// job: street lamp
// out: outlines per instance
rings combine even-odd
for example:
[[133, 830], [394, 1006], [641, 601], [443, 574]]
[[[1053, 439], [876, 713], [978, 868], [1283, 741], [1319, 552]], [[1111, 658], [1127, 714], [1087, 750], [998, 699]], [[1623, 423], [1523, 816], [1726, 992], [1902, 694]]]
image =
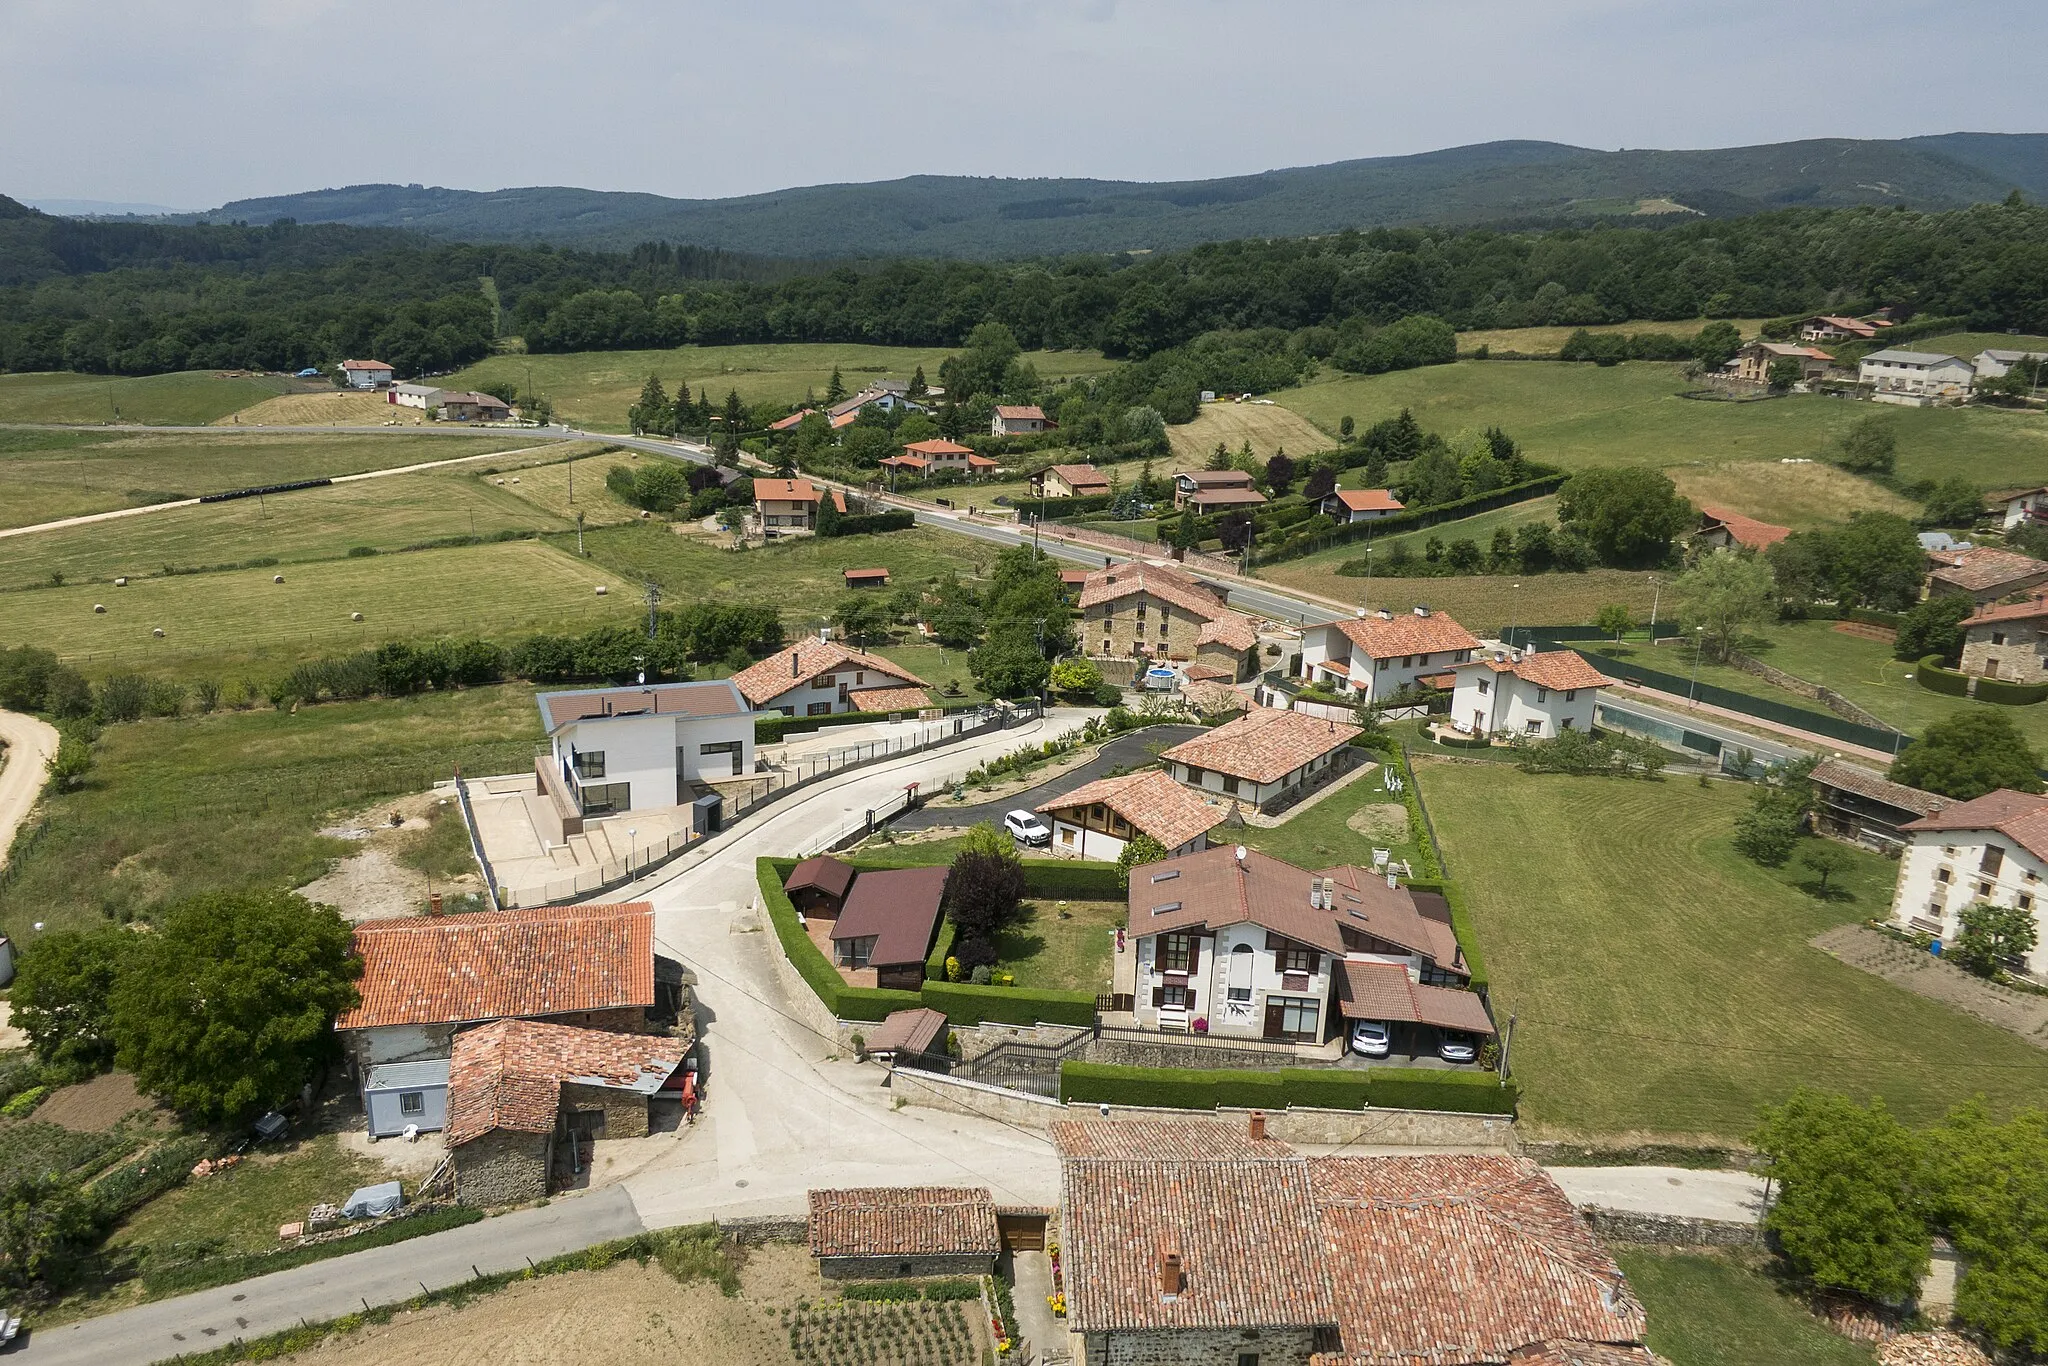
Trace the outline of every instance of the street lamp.
[[1655, 629], [1662, 585], [1654, 574], [1649, 574], [1648, 578], [1653, 587], [1653, 605], [1650, 617], [1650, 640], [1653, 645], [1656, 640]]
[[1371, 559], [1374, 547], [1369, 540], [1365, 546], [1366, 570], [1361, 599], [1361, 608], [1369, 611], [1369, 602], [1371, 567]]
[[1695, 653], [1689, 687], [1688, 700], [1689, 705], [1697, 706], [1696, 697], [1697, 678], [1700, 656], [1703, 649], [1703, 638], [1704, 626], [1696, 626], [1695, 631], [1696, 640], [1695, 647]]
[[636, 851], [637, 828], [628, 828], [629, 840], [629, 855], [627, 869], [628, 875], [632, 872]]

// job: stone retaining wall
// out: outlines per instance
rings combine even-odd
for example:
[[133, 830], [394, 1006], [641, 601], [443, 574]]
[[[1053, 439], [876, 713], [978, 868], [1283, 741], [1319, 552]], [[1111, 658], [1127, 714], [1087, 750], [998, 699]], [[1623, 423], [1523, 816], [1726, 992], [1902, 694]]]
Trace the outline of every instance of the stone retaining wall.
[[1835, 714], [1855, 723], [1886, 731], [1893, 729], [1889, 723], [1858, 706], [1833, 690], [1785, 672], [1740, 651], [1731, 651], [1729, 657], [1731, 664], [1772, 684], [1813, 700], [1819, 701]]
[[1582, 1206], [1578, 1213], [1604, 1241], [1682, 1247], [1751, 1247], [1764, 1245], [1764, 1232], [1758, 1224], [1609, 1209], [1595, 1206]]
[[770, 1215], [720, 1218], [716, 1222], [721, 1234], [744, 1246], [758, 1246], [771, 1243], [791, 1243], [808, 1244], [808, 1226], [806, 1218]]

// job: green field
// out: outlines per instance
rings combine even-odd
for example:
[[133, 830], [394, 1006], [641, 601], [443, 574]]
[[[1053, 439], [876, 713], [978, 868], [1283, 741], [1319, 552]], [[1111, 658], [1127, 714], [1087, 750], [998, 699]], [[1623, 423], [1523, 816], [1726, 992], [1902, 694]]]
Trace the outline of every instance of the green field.
[[335, 476], [532, 446], [517, 433], [474, 437], [315, 435], [146, 434], [133, 436], [0, 429], [0, 526], [20, 526], [258, 485]]
[[[124, 589], [102, 583], [0, 593], [0, 642], [41, 644], [93, 675], [120, 668], [160, 674], [228, 673], [267, 680], [291, 661], [313, 654], [363, 649], [388, 639], [460, 633], [503, 639], [516, 632], [544, 629], [581, 630], [636, 613], [638, 589], [599, 566], [537, 541], [514, 541], [383, 556], [320, 561], [290, 566], [132, 579]], [[608, 597], [594, 595], [598, 584], [607, 585]]]
[[2041, 352], [2048, 353], [2048, 337], [2021, 334], [1960, 332], [1921, 339], [1904, 344], [1907, 349], [1956, 355], [1966, 360], [1973, 360], [1977, 354], [1988, 349]]
[[0, 422], [67, 423], [135, 423], [147, 425], [204, 425], [263, 400], [304, 387], [283, 376], [222, 376], [210, 370], [139, 377], [114, 377], [61, 372], [0, 375]]
[[[1568, 468], [1646, 464], [1667, 467], [1699, 462], [1822, 457], [1841, 430], [1873, 409], [1851, 401], [1804, 395], [1751, 403], [1701, 402], [1677, 397], [1688, 385], [1677, 365], [1634, 362], [1612, 367], [1568, 363], [1468, 361], [1368, 377], [1330, 375], [1276, 397], [1332, 433], [1343, 415], [1353, 415], [1360, 428], [1409, 407], [1424, 428], [1447, 434], [1499, 424], [1532, 459]], [[1986, 487], [2048, 483], [2048, 415], [1992, 408], [1930, 409], [1887, 408], [1898, 432], [1898, 474], [1906, 480], [1960, 476]]]
[[1647, 1345], [1676, 1366], [1868, 1366], [1874, 1359], [1872, 1349], [1833, 1332], [1775, 1279], [1770, 1262], [1728, 1254], [1680, 1253], [1630, 1249], [1618, 1252], [1617, 1259], [1647, 1314]]
[[[1482, 345], [1497, 353], [1516, 353], [1526, 355], [1556, 354], [1574, 332], [1673, 335], [1690, 338], [1696, 335], [1708, 319], [1662, 321], [1637, 321], [1614, 324], [1595, 324], [1582, 329], [1570, 326], [1553, 326], [1465, 331], [1458, 334], [1457, 346], [1460, 353], [1467, 353]], [[1730, 319], [1745, 340], [1757, 336], [1765, 319]]]
[[20, 854], [0, 888], [0, 927], [19, 944], [33, 940], [32, 921], [52, 929], [91, 926], [206, 892], [250, 886], [296, 886], [325, 873], [328, 860], [360, 849], [316, 834], [330, 819], [381, 799], [424, 790], [462, 765], [469, 773], [500, 773], [527, 768], [542, 737], [531, 686], [507, 684], [403, 699], [317, 705], [293, 713], [257, 708], [107, 726], [96, 749], [96, 765], [80, 790], [49, 795], [44, 808], [48, 828]]
[[1977, 1094], [1998, 1114], [2037, 1100], [2048, 1083], [2048, 1057], [2018, 1037], [1839, 963], [1806, 943], [1827, 927], [1883, 913], [1889, 902], [1895, 865], [1875, 855], [1860, 855], [1839, 899], [1822, 902], [1799, 887], [1812, 876], [1795, 863], [1776, 871], [1759, 868], [1734, 852], [1730, 831], [1748, 795], [1739, 784], [1530, 776], [1485, 765], [1420, 763], [1418, 777], [1453, 874], [1465, 888], [1491, 976], [1496, 1014], [1518, 1016], [1513, 1062], [1523, 1087], [1523, 1117], [1534, 1131], [1558, 1136], [1656, 1134], [1742, 1140], [1760, 1109], [1806, 1084], [1884, 1100], [1907, 1123], [1924, 1124]]
[[1373, 847], [1388, 848], [1395, 860], [1417, 860], [1419, 847], [1407, 838], [1369, 839], [1347, 823], [1362, 807], [1401, 801], [1388, 793], [1385, 784], [1384, 766], [1352, 782], [1334, 795], [1272, 827], [1224, 826], [1211, 833], [1214, 843], [1232, 839], [1299, 866], [1314, 869], [1344, 864], [1371, 865]]
[[[850, 395], [871, 381], [887, 378], [909, 381], [920, 365], [930, 383], [939, 384], [939, 365], [959, 348], [920, 348], [818, 343], [691, 346], [659, 350], [509, 355], [487, 358], [447, 379], [447, 386], [469, 388], [505, 381], [536, 390], [551, 400], [560, 419], [599, 430], [626, 431], [626, 417], [649, 373], [658, 374], [671, 395], [679, 383], [687, 383], [694, 393], [709, 387], [716, 402], [735, 389], [747, 403], [797, 404], [809, 393], [822, 399], [836, 365]], [[1116, 364], [1093, 352], [1026, 352], [1043, 380], [1105, 372]]]
[[1618, 601], [1646, 619], [1654, 601], [1649, 576], [1640, 572], [1609, 570], [1531, 575], [1395, 579], [1375, 576], [1371, 581], [1335, 574], [1336, 566], [1363, 553], [1360, 545], [1344, 555], [1328, 554], [1259, 568], [1257, 577], [1348, 603], [1405, 612], [1419, 603], [1446, 612], [1472, 631], [1489, 633], [1511, 624], [1559, 624], [1591, 621], [1601, 606]]

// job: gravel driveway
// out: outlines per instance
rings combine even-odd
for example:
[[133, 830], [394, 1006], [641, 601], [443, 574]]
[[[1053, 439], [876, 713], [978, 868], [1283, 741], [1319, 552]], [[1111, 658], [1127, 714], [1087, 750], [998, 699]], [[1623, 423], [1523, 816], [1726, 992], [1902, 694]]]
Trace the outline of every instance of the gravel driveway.
[[1008, 811], [1032, 808], [1119, 769], [1135, 769], [1152, 761], [1154, 748], [1170, 747], [1205, 731], [1204, 726], [1172, 724], [1146, 727], [1124, 734], [1104, 744], [1093, 759], [1027, 790], [1013, 793], [1002, 800], [966, 806], [927, 806], [901, 816], [891, 825], [907, 830], [973, 825], [984, 820], [999, 824]]

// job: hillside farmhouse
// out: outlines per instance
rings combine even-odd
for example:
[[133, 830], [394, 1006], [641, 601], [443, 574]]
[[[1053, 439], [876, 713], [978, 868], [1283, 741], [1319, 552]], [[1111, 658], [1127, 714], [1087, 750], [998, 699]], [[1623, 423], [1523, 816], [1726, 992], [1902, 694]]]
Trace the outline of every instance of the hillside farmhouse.
[[1953, 355], [1889, 348], [1868, 354], [1859, 364], [1858, 378], [1860, 383], [1874, 386], [1877, 399], [1931, 401], [1938, 398], [1968, 396], [1976, 374], [1971, 363]]
[[1979, 608], [1994, 603], [2002, 598], [2048, 583], [2048, 562], [1993, 547], [1966, 547], [1929, 552], [1930, 569], [1927, 596], [1968, 596]]
[[1975, 677], [2022, 683], [2048, 682], [2048, 597], [2037, 596], [2026, 602], [1982, 608], [1964, 622], [1964, 642], [1960, 663], [1961, 671]]
[[1704, 546], [1726, 549], [1745, 549], [1761, 553], [1791, 534], [1790, 528], [1767, 523], [1718, 507], [1702, 506], [1699, 526], [1694, 534], [1694, 540]]
[[[2038, 929], [2042, 922], [2043, 877], [2048, 877], [2048, 796], [2000, 790], [1971, 801], [1951, 803], [1900, 828], [1910, 841], [1902, 851], [1891, 916], [1896, 927], [1951, 941], [1960, 932], [1960, 913], [1979, 902], [2014, 908], [2032, 914]], [[2043, 936], [2028, 958], [2005, 964], [2009, 970], [2048, 984], [2048, 935]]]
[[1056, 428], [1058, 424], [1049, 418], [1038, 405], [996, 405], [991, 421], [991, 435], [998, 436], [1036, 433]]
[[1835, 361], [1833, 355], [1816, 347], [1756, 340], [1742, 345], [1731, 362], [1733, 376], [1740, 380], [1753, 383], [1769, 383], [1771, 369], [1781, 360], [1791, 360], [1798, 364], [1800, 382], [1808, 382], [1825, 376]]
[[373, 390], [393, 383], [395, 372], [392, 366], [377, 360], [348, 359], [341, 362], [340, 369], [344, 385], [350, 389]]

